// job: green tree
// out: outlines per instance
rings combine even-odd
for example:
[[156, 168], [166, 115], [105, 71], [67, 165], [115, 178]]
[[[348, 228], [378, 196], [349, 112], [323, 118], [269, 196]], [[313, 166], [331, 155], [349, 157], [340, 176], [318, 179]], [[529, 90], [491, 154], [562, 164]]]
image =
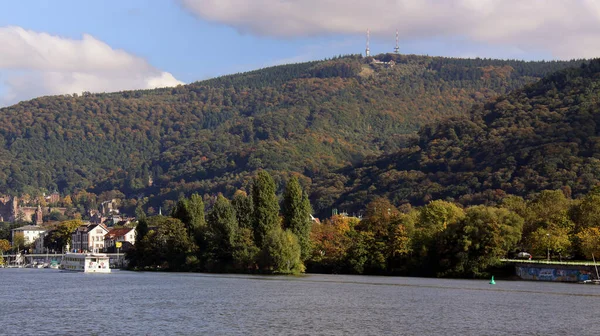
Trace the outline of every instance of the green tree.
[[194, 237], [198, 237], [202, 235], [202, 230], [206, 227], [205, 212], [205, 206], [201, 196], [197, 193], [193, 193], [190, 197], [188, 204], [188, 208], [190, 221], [188, 230], [190, 230], [194, 233]]
[[233, 259], [233, 253], [236, 245], [236, 241], [238, 230], [238, 226], [234, 210], [230, 202], [223, 195], [218, 195], [217, 199], [212, 209], [208, 215], [208, 231], [207, 235], [208, 247], [208, 266], [210, 270], [221, 269], [231, 266]]
[[257, 259], [260, 251], [254, 242], [254, 236], [251, 229], [246, 227], [239, 227], [232, 256], [234, 263], [234, 269], [243, 272], [251, 272], [256, 269]]
[[527, 233], [532, 232], [541, 227], [544, 228], [561, 228], [572, 229], [574, 225], [572, 221], [569, 218], [568, 214], [572, 201], [566, 197], [561, 190], [543, 190], [530, 202], [528, 204], [528, 210], [524, 218], [525, 220], [525, 225], [524, 232]]
[[311, 246], [310, 243], [310, 234], [312, 221], [310, 216], [312, 211], [308, 197], [303, 191], [297, 178], [295, 177], [291, 177], [286, 185], [283, 200], [283, 222], [284, 228], [288, 229], [297, 236], [301, 249], [301, 258], [304, 262], [310, 255]]
[[548, 228], [540, 227], [531, 234], [528, 240], [529, 251], [538, 256], [546, 256], [549, 252], [551, 256], [555, 254], [563, 255], [571, 248], [571, 240], [569, 234], [569, 229], [560, 227], [556, 227]]
[[500, 264], [500, 258], [505, 257], [508, 252], [513, 249], [520, 240], [524, 221], [519, 215], [507, 209], [482, 206], [467, 208], [465, 217], [456, 224], [448, 227], [447, 231], [443, 234], [438, 247], [441, 252], [439, 255], [440, 265], [439, 275], [478, 277], [486, 275], [485, 271], [490, 267]]
[[280, 228], [279, 206], [276, 194], [276, 188], [274, 180], [268, 172], [261, 170], [255, 179], [252, 188], [252, 195], [254, 215], [253, 222], [253, 226], [256, 245], [262, 249], [266, 236], [273, 230]]
[[440, 232], [446, 229], [450, 225], [455, 223], [462, 219], [465, 215], [464, 210], [459, 207], [455, 204], [446, 201], [436, 200], [437, 201], [432, 201], [425, 206], [421, 208], [419, 219], [416, 224], [418, 228], [422, 228], [429, 231]]
[[585, 197], [571, 207], [569, 214], [575, 225], [575, 232], [580, 232], [587, 228], [600, 227], [600, 193], [594, 190], [586, 195]]
[[247, 195], [244, 191], [240, 190], [235, 192], [232, 200], [232, 204], [234, 208], [236, 215], [239, 227], [244, 228], [252, 229], [253, 207], [252, 198]]
[[304, 272], [304, 266], [300, 258], [301, 256], [300, 246], [297, 237], [291, 232], [278, 227], [273, 229], [265, 236], [263, 248], [261, 252], [261, 268], [276, 274], [296, 274]]
[[49, 240], [56, 250], [61, 250], [68, 245], [71, 245], [72, 234], [78, 227], [83, 225], [83, 221], [76, 219], [61, 222], [56, 229], [52, 231], [49, 235]]
[[205, 247], [206, 241], [206, 232], [205, 207], [201, 196], [196, 193], [191, 195], [189, 199], [181, 198], [172, 210], [172, 217], [179, 219], [183, 222], [190, 237], [195, 244], [202, 249]]
[[135, 268], [141, 265], [146, 253], [145, 245], [144, 245], [147, 241], [146, 237], [149, 233], [149, 229], [148, 225], [147, 218], [143, 212], [141, 217], [140, 217], [136, 226], [135, 227], [136, 232], [135, 241], [134, 247], [126, 252], [126, 257], [129, 261], [129, 265], [131, 268]]
[[430, 265], [437, 265], [438, 251], [438, 240], [442, 238], [442, 234], [447, 228], [456, 224], [464, 218], [465, 214], [463, 209], [452, 203], [444, 201], [439, 200], [432, 201], [425, 206], [419, 209], [418, 217], [415, 223], [415, 230], [412, 239], [413, 258], [411, 258], [412, 267], [420, 272], [424, 275], [435, 275], [435, 269]]
[[159, 267], [164, 270], [179, 271], [189, 270], [191, 266], [189, 261], [195, 252], [195, 246], [190, 238], [184, 225], [179, 219], [162, 216], [149, 217], [149, 226], [157, 228], [154, 230], [150, 230], [142, 240], [143, 249], [141, 252], [145, 259], [137, 261], [139, 266]]

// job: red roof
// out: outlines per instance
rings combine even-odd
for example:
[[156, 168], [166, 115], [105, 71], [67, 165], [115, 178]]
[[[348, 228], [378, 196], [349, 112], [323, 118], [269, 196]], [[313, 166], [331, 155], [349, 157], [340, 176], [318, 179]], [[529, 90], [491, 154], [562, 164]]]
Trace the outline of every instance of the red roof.
[[104, 237], [110, 239], [123, 236], [130, 232], [134, 228], [112, 228]]

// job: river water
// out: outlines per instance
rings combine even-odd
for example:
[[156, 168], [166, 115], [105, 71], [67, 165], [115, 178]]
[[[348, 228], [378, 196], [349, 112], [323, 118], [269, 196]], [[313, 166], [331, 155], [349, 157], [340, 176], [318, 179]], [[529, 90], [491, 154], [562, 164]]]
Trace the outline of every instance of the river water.
[[600, 325], [600, 286], [542, 282], [498, 281], [493, 286], [484, 280], [458, 280], [334, 275], [276, 276], [217, 275], [180, 273], [156, 273], [117, 271], [110, 274], [72, 273], [49, 269], [0, 269], [0, 335], [593, 335]]

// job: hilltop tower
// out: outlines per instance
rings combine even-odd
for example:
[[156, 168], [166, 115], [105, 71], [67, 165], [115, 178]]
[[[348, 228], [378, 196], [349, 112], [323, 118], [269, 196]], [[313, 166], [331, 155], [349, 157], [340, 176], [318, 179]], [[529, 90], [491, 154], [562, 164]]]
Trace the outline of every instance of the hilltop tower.
[[370, 56], [370, 29], [367, 29], [367, 34], [366, 45], [365, 56], [368, 57]]
[[396, 33], [396, 44], [394, 49], [394, 53], [396, 54], [399, 54], [399, 31], [397, 28]]

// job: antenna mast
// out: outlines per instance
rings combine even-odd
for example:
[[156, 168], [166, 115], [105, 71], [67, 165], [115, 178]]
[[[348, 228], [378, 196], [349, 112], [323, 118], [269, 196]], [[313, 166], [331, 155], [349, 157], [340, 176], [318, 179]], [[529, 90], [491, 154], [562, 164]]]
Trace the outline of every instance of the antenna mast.
[[370, 40], [370, 29], [367, 29], [367, 36], [366, 45], [365, 56], [368, 57], [370, 56], [370, 46], [369, 48]]
[[396, 44], [394, 49], [394, 53], [396, 54], [399, 54], [399, 31], [397, 28], [396, 33]]

